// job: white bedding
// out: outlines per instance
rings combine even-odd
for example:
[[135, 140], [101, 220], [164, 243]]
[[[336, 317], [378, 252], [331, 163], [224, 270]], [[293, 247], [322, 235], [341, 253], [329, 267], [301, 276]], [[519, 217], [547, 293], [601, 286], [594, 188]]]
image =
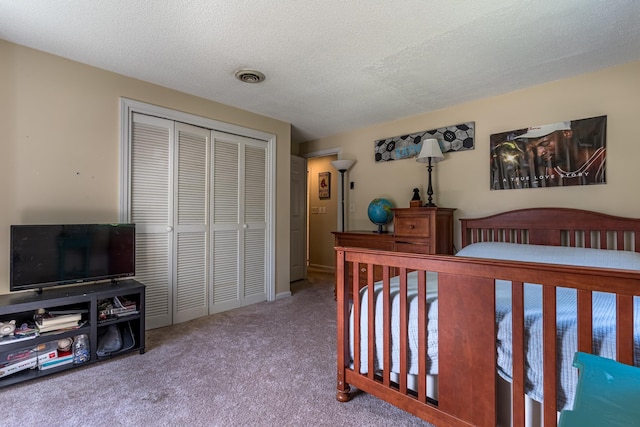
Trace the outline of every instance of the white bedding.
[[[640, 270], [640, 254], [634, 252], [577, 248], [486, 242], [466, 246], [456, 256], [511, 260], [635, 270]], [[577, 371], [572, 365], [573, 355], [577, 349], [576, 314], [576, 290], [559, 288], [557, 294], [558, 360], [560, 366], [558, 398], [558, 410], [571, 406], [577, 380]], [[526, 392], [533, 399], [542, 401], [542, 286], [525, 283], [525, 322], [527, 345], [527, 379]], [[607, 358], [615, 358], [615, 295], [595, 291], [593, 295], [593, 329], [595, 353]], [[498, 342], [497, 357], [499, 374], [507, 380], [511, 381], [511, 282], [496, 280], [496, 320], [498, 327]], [[437, 274], [430, 272], [427, 276], [428, 330], [428, 355], [427, 360], [428, 374], [438, 374], [437, 338]], [[408, 277], [409, 323], [409, 374], [418, 374], [417, 347], [417, 272], [410, 272]], [[392, 309], [392, 372], [398, 372], [399, 330], [398, 310], [399, 306], [399, 281], [397, 276], [391, 279]], [[366, 358], [367, 344], [367, 311], [368, 287], [361, 289], [361, 373], [369, 372]], [[640, 298], [634, 298], [635, 345], [636, 365], [640, 366]], [[376, 321], [376, 370], [382, 369], [382, 321]], [[376, 297], [376, 316], [382, 320], [382, 285], [379, 281], [373, 286]], [[353, 331], [353, 318], [351, 318], [351, 331]]]
[[[427, 337], [428, 352], [427, 363], [428, 374], [438, 374], [437, 331], [437, 318], [438, 314], [437, 295], [437, 273], [427, 272], [427, 316], [428, 320]], [[408, 273], [407, 296], [409, 308], [409, 319], [414, 319], [408, 323], [409, 353], [409, 374], [418, 375], [418, 360], [417, 356], [418, 342], [417, 315], [418, 311], [417, 288], [417, 271]], [[398, 374], [400, 368], [399, 361], [399, 319], [398, 315], [400, 302], [399, 291], [399, 279], [396, 275], [390, 279], [390, 294], [392, 306], [392, 315], [391, 326], [392, 340], [391, 344], [392, 350], [391, 371]], [[382, 282], [376, 282], [374, 287], [376, 319], [381, 319], [375, 323], [376, 348], [375, 366], [377, 371], [382, 369], [383, 354], [382, 341], [383, 337], [382, 306]], [[367, 354], [368, 340], [368, 286], [360, 290], [361, 298], [361, 355]], [[368, 361], [366, 357], [362, 357], [361, 364], [361, 373], [368, 373]], [[350, 335], [351, 354], [353, 354], [353, 315], [350, 319]]]

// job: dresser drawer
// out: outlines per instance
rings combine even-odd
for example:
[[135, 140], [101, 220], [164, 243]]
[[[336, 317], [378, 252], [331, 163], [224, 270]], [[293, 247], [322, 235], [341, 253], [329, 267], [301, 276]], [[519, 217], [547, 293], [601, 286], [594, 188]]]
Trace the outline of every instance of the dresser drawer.
[[336, 244], [336, 246], [353, 247], [382, 250], [393, 251], [393, 240], [390, 239], [386, 241], [378, 241], [371, 239], [367, 240], [351, 239], [340, 239]]
[[379, 234], [372, 232], [344, 232], [340, 233], [335, 233], [335, 246], [356, 247], [392, 251], [394, 246], [394, 238], [392, 234]]
[[431, 235], [431, 215], [425, 216], [397, 216], [394, 225], [395, 235], [401, 237], [414, 237], [429, 238]]
[[423, 239], [419, 242], [396, 242], [395, 250], [398, 252], [412, 253], [423, 254], [432, 254], [435, 252], [431, 246], [431, 241], [428, 239]]

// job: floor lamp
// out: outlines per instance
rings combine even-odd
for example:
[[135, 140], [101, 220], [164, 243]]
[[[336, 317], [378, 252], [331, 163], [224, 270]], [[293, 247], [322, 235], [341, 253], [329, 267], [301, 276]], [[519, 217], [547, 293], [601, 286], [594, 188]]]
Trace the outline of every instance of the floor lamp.
[[431, 165], [444, 159], [444, 157], [442, 153], [437, 139], [425, 139], [422, 143], [422, 148], [416, 160], [417, 162], [428, 163], [428, 188], [427, 192], [428, 196], [428, 202], [423, 206], [428, 207], [436, 207], [437, 205], [432, 202], [433, 189], [432, 188], [432, 172], [433, 166]]
[[345, 232], [345, 215], [344, 178], [344, 174], [355, 164], [355, 160], [350, 160], [344, 159], [342, 160], [336, 160], [331, 162], [331, 165], [340, 172], [341, 176], [340, 178], [341, 200], [341, 230], [339, 231]]

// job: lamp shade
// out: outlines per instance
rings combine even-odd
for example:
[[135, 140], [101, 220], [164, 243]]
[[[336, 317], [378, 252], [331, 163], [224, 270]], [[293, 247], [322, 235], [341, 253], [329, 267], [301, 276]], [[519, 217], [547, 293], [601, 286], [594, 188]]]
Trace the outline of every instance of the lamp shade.
[[416, 160], [417, 162], [426, 163], [431, 159], [431, 162], [434, 163], [445, 159], [442, 153], [437, 139], [425, 139], [422, 143], [422, 147], [420, 152]]
[[347, 159], [341, 159], [343, 160], [339, 160], [331, 161], [331, 165], [336, 169], [339, 171], [346, 171], [350, 169], [356, 161]]

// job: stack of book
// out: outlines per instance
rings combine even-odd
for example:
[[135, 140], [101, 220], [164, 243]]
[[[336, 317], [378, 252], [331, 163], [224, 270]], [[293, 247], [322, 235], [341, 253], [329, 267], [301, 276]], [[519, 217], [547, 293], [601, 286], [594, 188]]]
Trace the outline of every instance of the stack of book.
[[35, 316], [35, 323], [40, 333], [68, 329], [77, 329], [82, 318], [82, 313], [60, 314], [52, 314], [51, 312]]
[[0, 378], [8, 375], [28, 369], [36, 368], [38, 361], [37, 354], [32, 354], [30, 357], [14, 361], [13, 363], [0, 364]]

